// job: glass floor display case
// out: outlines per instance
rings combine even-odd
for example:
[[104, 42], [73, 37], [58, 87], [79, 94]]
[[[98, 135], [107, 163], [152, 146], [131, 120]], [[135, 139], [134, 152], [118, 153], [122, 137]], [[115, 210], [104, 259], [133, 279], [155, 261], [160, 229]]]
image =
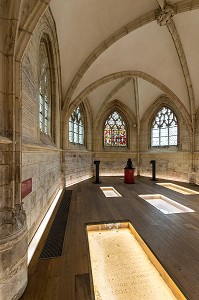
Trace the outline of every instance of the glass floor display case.
[[163, 195], [159, 194], [149, 194], [147, 195], [139, 195], [139, 197], [140, 197], [152, 205], [160, 211], [165, 214], [184, 213], [190, 212], [194, 212], [195, 211], [191, 209], [169, 198]]
[[169, 189], [170, 189], [185, 195], [190, 195], [199, 194], [199, 192], [195, 191], [191, 189], [186, 188], [172, 183], [157, 183], [157, 184]]
[[92, 300], [131, 300], [136, 299], [145, 300], [157, 300], [186, 299], [186, 298], [176, 285], [160, 263], [134, 228], [130, 222], [121, 222], [119, 223], [95, 224], [90, 224], [86, 225], [86, 230], [88, 241], [90, 269], [90, 276]]

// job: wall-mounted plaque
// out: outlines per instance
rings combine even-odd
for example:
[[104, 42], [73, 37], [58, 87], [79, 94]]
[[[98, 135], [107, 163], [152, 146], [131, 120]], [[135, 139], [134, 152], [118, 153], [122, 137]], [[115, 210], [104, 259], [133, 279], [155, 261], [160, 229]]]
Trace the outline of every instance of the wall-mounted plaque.
[[32, 192], [32, 178], [30, 178], [22, 182], [22, 186], [21, 195], [22, 199], [25, 198], [28, 194]]

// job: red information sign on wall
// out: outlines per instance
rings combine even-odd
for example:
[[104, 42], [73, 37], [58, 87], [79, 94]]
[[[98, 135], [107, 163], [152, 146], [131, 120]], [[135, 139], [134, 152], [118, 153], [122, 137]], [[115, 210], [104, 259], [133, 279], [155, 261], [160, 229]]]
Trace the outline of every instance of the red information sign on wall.
[[32, 192], [32, 178], [30, 178], [22, 182], [22, 186], [21, 195], [22, 199], [28, 195], [28, 194]]

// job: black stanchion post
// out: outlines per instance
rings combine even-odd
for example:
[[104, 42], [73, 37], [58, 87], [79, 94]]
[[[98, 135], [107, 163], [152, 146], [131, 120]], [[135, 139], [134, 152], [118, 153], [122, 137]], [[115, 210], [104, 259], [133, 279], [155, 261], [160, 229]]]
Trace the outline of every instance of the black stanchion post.
[[99, 167], [100, 161], [96, 160], [95, 159], [94, 163], [96, 166], [96, 179], [94, 183], [98, 184], [102, 182], [99, 181]]
[[150, 162], [152, 165], [152, 176], [151, 180], [153, 181], [157, 181], [156, 176], [156, 161], [155, 160], [151, 160]]

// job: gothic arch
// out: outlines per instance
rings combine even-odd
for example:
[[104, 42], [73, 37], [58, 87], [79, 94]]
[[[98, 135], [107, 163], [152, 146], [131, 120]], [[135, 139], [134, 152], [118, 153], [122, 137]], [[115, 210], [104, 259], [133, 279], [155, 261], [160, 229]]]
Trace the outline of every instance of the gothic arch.
[[[87, 98], [86, 98], [78, 105], [82, 107], [81, 108], [83, 114], [84, 120], [84, 131], [85, 133], [84, 144], [82, 147], [86, 148], [89, 150], [91, 150], [92, 145], [91, 144], [91, 140], [92, 136], [91, 131], [92, 125], [93, 123], [91, 110]], [[69, 110], [65, 116], [65, 119], [63, 123], [63, 148], [65, 149], [69, 149], [71, 146], [69, 142], [69, 119], [74, 109], [73, 110]], [[79, 148], [79, 146], [74, 146], [77, 148]]]
[[[99, 56], [116, 42], [120, 39], [127, 35], [138, 28], [143, 26], [155, 20], [157, 20], [160, 10], [156, 9], [156, 10], [150, 12], [130, 22], [115, 32], [100, 44], [97, 48], [93, 50], [81, 66], [73, 78], [68, 90], [64, 99], [65, 104], [64, 105], [64, 110], [66, 105], [69, 105], [71, 99], [76, 87], [77, 87], [81, 79], [92, 64]], [[175, 13], [175, 14], [199, 8], [198, 7], [198, 3], [193, 4], [185, 0], [178, 3], [172, 7]]]
[[[119, 100], [115, 99], [116, 100], [111, 101], [103, 108], [99, 111], [97, 115], [95, 120], [94, 125], [93, 137], [94, 145], [93, 144], [94, 151], [102, 151], [103, 147], [103, 133], [105, 121], [112, 112], [117, 111], [123, 117], [126, 124], [127, 134], [127, 149], [132, 150], [133, 144], [135, 147], [136, 143], [136, 137], [137, 137], [135, 127], [134, 129], [133, 124], [136, 124], [136, 119], [134, 113], [125, 105], [121, 102]], [[98, 132], [98, 134], [97, 135], [94, 133]]]
[[181, 145], [180, 141], [181, 137], [181, 133], [183, 130], [183, 135], [187, 136], [186, 137], [187, 143], [182, 143], [185, 145], [183, 150], [187, 150], [190, 151], [191, 149], [192, 137], [192, 129], [191, 118], [186, 109], [182, 104], [180, 101], [175, 100], [171, 99], [166, 95], [161, 95], [150, 105], [143, 116], [141, 120], [141, 128], [140, 132], [141, 136], [145, 136], [144, 140], [147, 141], [147, 145], [142, 142], [141, 149], [149, 149], [150, 147], [150, 140], [151, 128], [154, 117], [163, 106], [165, 106], [171, 109], [174, 113], [177, 119], [179, 128], [178, 130], [179, 134], [179, 150], [181, 150]]
[[70, 105], [65, 103], [64, 102], [63, 114], [64, 114], [66, 110], [70, 110], [72, 108], [70, 107], [75, 107], [90, 93], [98, 87], [106, 83], [119, 78], [124, 78], [129, 77], [133, 78], [134, 77], [141, 78], [145, 80], [154, 85], [164, 92], [167, 96], [169, 98], [180, 103], [181, 103], [178, 97], [165, 85], [157, 79], [150, 75], [141, 71], [132, 70], [128, 71], [124, 71], [115, 73], [105, 76], [91, 84], [86, 88], [72, 101]]

